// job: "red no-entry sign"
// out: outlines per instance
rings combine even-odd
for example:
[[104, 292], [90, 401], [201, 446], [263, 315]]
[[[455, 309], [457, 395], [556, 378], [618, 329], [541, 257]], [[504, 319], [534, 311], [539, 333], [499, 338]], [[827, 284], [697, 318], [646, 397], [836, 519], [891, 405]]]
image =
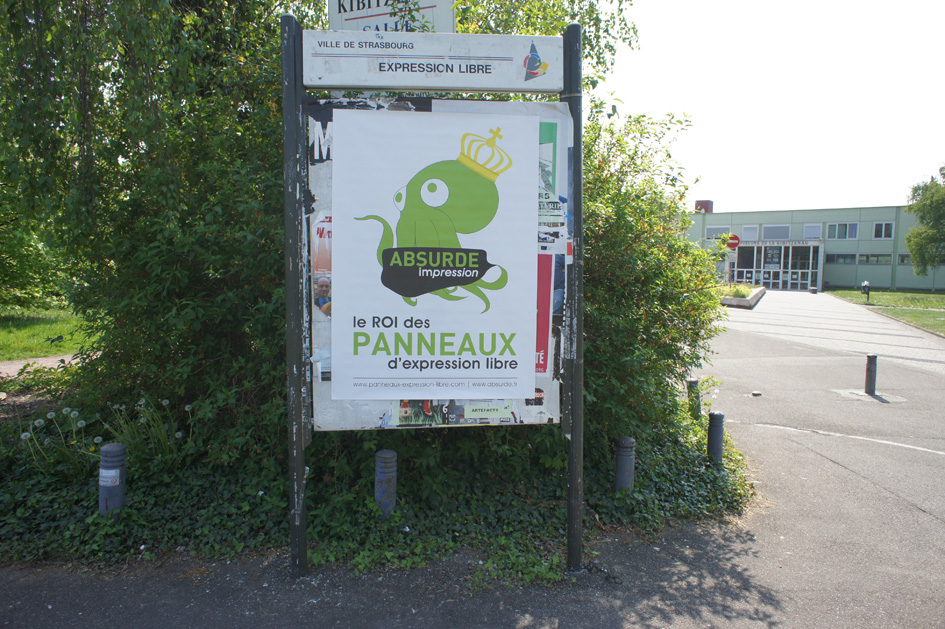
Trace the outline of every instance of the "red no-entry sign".
[[732, 249], [736, 249], [741, 241], [738, 236], [733, 234], [729, 236], [729, 238], [726, 243], [726, 246]]

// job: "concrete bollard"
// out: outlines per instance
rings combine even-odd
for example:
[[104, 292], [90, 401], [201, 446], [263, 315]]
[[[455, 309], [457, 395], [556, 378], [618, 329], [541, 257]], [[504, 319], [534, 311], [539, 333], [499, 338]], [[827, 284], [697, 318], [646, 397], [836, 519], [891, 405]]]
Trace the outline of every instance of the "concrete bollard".
[[877, 359], [877, 355], [873, 354], [868, 354], [867, 357], [866, 371], [865, 386], [864, 391], [866, 395], [872, 396], [876, 394]]
[[724, 427], [724, 414], [717, 412], [710, 412], [707, 439], [707, 453], [714, 463], [718, 464], [722, 464]]
[[382, 513], [381, 520], [386, 520], [394, 509], [396, 504], [397, 474], [397, 455], [395, 451], [386, 449], [376, 452], [375, 491], [375, 500], [378, 504]]
[[124, 507], [124, 500], [126, 477], [126, 446], [120, 443], [108, 443], [101, 447], [99, 478], [99, 515], [106, 515], [110, 513], [116, 521], [119, 515], [118, 511]]
[[635, 473], [635, 441], [632, 437], [626, 436], [618, 439], [616, 466], [616, 492], [626, 488], [632, 492], [634, 487]]
[[687, 378], [687, 392], [690, 415], [694, 421], [698, 421], [701, 417], [701, 397], [699, 389], [699, 378]]

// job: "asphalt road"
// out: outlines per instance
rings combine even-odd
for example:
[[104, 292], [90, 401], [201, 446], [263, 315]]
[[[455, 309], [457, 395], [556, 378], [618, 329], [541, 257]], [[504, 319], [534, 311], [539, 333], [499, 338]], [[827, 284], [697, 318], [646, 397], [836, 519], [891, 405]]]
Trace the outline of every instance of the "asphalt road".
[[[945, 621], [945, 340], [825, 294], [769, 292], [753, 311], [731, 310], [728, 331], [714, 343], [715, 358], [700, 374], [721, 380], [710, 393], [714, 409], [725, 413], [727, 431], [751, 462], [759, 495], [759, 511], [747, 520], [756, 551], [740, 564], [779, 597], [780, 610], [773, 616], [786, 627], [943, 627]], [[877, 354], [876, 396], [865, 396], [866, 354]]]
[[[769, 292], [753, 311], [730, 310], [729, 330], [714, 342], [715, 359], [697, 374], [717, 381], [705, 397], [726, 416], [726, 429], [750, 463], [758, 497], [747, 514], [735, 520], [679, 527], [652, 543], [624, 534], [598, 534], [586, 556], [591, 571], [557, 587], [469, 589], [466, 580], [482, 557], [458, 555], [423, 569], [356, 575], [341, 569], [320, 569], [297, 581], [290, 580], [285, 553], [205, 565], [182, 557], [158, 567], [133, 568], [111, 575], [83, 573], [60, 565], [0, 567], [0, 621], [4, 626], [267, 627], [507, 627], [511, 628], [618, 627], [945, 627], [945, 341], [824, 294]], [[866, 353], [878, 354], [877, 396], [863, 395]]]

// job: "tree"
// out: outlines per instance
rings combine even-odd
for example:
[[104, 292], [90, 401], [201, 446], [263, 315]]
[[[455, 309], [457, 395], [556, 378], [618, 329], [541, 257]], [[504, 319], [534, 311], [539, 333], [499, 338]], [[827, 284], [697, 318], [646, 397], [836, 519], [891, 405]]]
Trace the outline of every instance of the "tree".
[[[16, 191], [13, 213], [43, 222], [72, 269], [79, 269], [70, 297], [87, 320], [94, 343], [86, 349], [79, 385], [94, 404], [146, 392], [185, 403], [207, 399], [217, 423], [232, 426], [236, 417], [256, 415], [268, 399], [278, 404], [283, 388], [283, 339], [280, 44], [279, 15], [286, 8], [275, 0], [228, 3], [211, 0], [17, 0], [0, 15], [0, 93], [5, 136], [14, 140], [0, 148], [4, 168], [3, 187]], [[510, 12], [502, 2], [458, 7], [459, 31], [559, 34], [568, 21], [579, 19], [588, 24], [585, 37], [591, 66], [604, 71], [616, 42], [632, 40], [632, 30], [622, 13], [604, 14], [590, 1], [529, 0], [527, 11]], [[327, 26], [323, 1], [303, 7], [289, 6], [308, 29]]]
[[[71, 301], [88, 322], [93, 342], [85, 349], [77, 385], [87, 407], [138, 398], [142, 391], [180, 407], [191, 403], [197, 439], [222, 461], [232, 460], [250, 448], [281, 451], [285, 394], [280, 62], [279, 1], [263, 0], [229, 3], [206, 0], [18, 0], [0, 18], [0, 104], [13, 142], [0, 148], [5, 163], [19, 165], [2, 175], [18, 192], [18, 212], [48, 219], [56, 244], [77, 271]], [[588, 128], [587, 154], [588, 256], [588, 401], [609, 418], [602, 439], [620, 431], [620, 408], [630, 408], [640, 422], [655, 421], [671, 392], [671, 382], [695, 362], [712, 330], [713, 303], [704, 294], [703, 262], [682, 237], [681, 174], [669, 164], [666, 142], [680, 121], [660, 122], [638, 116], [619, 129], [598, 116]], [[457, 6], [459, 32], [558, 35], [572, 20], [584, 24], [585, 62], [593, 75], [611, 69], [617, 44], [633, 44], [636, 35], [622, 0], [605, 10], [590, 0], [527, 0], [509, 12], [507, 3], [490, 0]], [[325, 27], [324, 5], [318, 1], [300, 21], [308, 28]], [[465, 434], [422, 438], [439, 443], [476, 439]], [[528, 436], [509, 437], [524, 449]]]
[[63, 287], [63, 275], [62, 264], [54, 249], [47, 246], [42, 237], [42, 226], [31, 222], [28, 218], [17, 213], [15, 204], [0, 200], [0, 243], [4, 243], [0, 251], [0, 309], [7, 307], [29, 307], [46, 306], [61, 295]]
[[915, 275], [927, 275], [929, 267], [945, 264], [945, 165], [940, 169], [938, 181], [934, 176], [927, 182], [915, 185], [912, 190], [909, 204], [905, 210], [916, 215], [917, 225], [906, 234], [906, 243], [913, 262]]
[[[105, 405], [138, 400], [143, 392], [167, 403], [186, 436], [187, 460], [200, 467], [194, 475], [138, 477], [137, 487], [190, 481], [198, 491], [229, 499], [232, 484], [204, 483], [205, 466], [234, 466], [219, 477], [259, 477], [238, 487], [240, 494], [260, 497], [283, 513], [288, 499], [281, 467], [285, 457], [286, 403], [280, 37], [279, 14], [294, 11], [306, 28], [325, 28], [324, 1], [316, 0], [304, 16], [299, 5], [271, 0], [8, 0], [0, 17], [0, 115], [5, 141], [0, 144], [0, 186], [11, 213], [43, 227], [76, 276], [69, 295], [96, 339], [85, 350], [76, 381], [78, 403], [84, 412], [111, 415]], [[689, 492], [692, 478], [722, 477], [725, 471], [708, 471], [699, 447], [671, 432], [678, 382], [705, 354], [720, 304], [708, 290], [714, 280], [709, 254], [687, 242], [682, 173], [669, 157], [669, 144], [685, 121], [634, 116], [619, 125], [593, 103], [585, 135], [585, 372], [587, 495], [607, 496], [612, 506], [613, 439], [630, 433], [639, 439], [649, 479], [631, 498], [645, 504], [649, 527], [672, 500], [670, 491]], [[376, 551], [371, 487], [376, 450], [390, 447], [399, 453], [399, 485], [417, 511], [435, 514], [420, 546], [443, 550], [493, 526], [487, 542], [507, 546], [506, 533], [532, 528], [539, 519], [557, 528], [567, 448], [559, 425], [520, 429], [334, 432], [315, 434], [305, 456], [311, 480], [305, 500], [319, 509], [310, 522], [314, 538], [343, 537], [347, 552]], [[456, 7], [458, 32], [557, 35], [572, 21], [583, 23], [587, 85], [612, 68], [616, 45], [633, 43], [636, 34], [626, 15], [628, 1], [544, 0], [461, 2]], [[351, 514], [372, 525], [369, 542], [353, 534], [347, 518]], [[268, 514], [252, 519], [244, 511], [237, 518], [270, 536]], [[157, 503], [148, 513], [162, 519], [181, 502]], [[81, 496], [88, 474], [70, 476], [72, 495]], [[508, 504], [526, 502], [527, 518], [513, 519]], [[714, 490], [701, 493], [697, 500], [720, 505]], [[683, 466], [689, 470], [683, 483], [671, 482]], [[694, 499], [677, 512], [692, 515]]]
[[22, 96], [19, 92], [20, 81], [5, 63], [11, 56], [11, 39], [0, 34], [0, 109], [0, 134], [5, 140], [6, 149], [0, 149], [0, 257], [0, 307], [18, 306], [23, 307], [45, 305], [51, 295], [62, 290], [62, 278], [61, 263], [57, 248], [49, 246], [46, 241], [47, 229], [50, 225], [49, 216], [42, 211], [42, 203], [33, 203], [35, 197], [44, 198], [30, 182], [36, 179], [24, 175], [37, 165], [30, 155], [35, 151], [20, 150], [21, 134], [27, 122], [18, 118], [18, 106]]

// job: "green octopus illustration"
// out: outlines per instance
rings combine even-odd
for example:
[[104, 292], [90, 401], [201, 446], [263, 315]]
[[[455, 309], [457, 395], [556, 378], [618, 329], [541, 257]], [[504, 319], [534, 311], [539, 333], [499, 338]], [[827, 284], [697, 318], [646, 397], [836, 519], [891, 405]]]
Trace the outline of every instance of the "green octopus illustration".
[[[458, 235], [478, 232], [490, 224], [499, 209], [499, 193], [494, 181], [511, 166], [511, 159], [495, 142], [502, 137], [500, 128], [495, 128], [489, 140], [468, 132], [462, 137], [462, 152], [457, 159], [437, 162], [422, 169], [394, 195], [394, 204], [401, 213], [394, 230], [382, 216], [370, 215], [355, 219], [377, 221], [384, 227], [376, 258], [384, 270], [383, 283], [403, 296], [405, 302], [413, 306], [417, 305], [417, 296], [428, 293], [450, 301], [462, 300], [469, 295], [459, 293], [460, 289], [479, 298], [488, 311], [490, 303], [485, 291], [497, 290], [507, 286], [508, 272], [500, 266], [488, 264], [484, 251], [463, 249]], [[396, 264], [405, 259], [422, 261], [429, 267], [450, 266], [444, 261], [467, 263], [471, 260], [479, 263], [476, 271], [452, 268], [448, 275], [440, 271], [440, 280], [416, 279], [416, 272], [409, 281], [392, 278]], [[500, 276], [489, 283], [481, 278], [492, 266], [499, 266]]]

